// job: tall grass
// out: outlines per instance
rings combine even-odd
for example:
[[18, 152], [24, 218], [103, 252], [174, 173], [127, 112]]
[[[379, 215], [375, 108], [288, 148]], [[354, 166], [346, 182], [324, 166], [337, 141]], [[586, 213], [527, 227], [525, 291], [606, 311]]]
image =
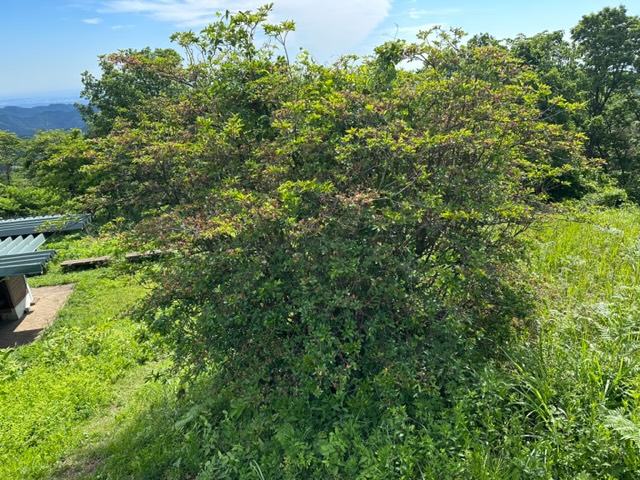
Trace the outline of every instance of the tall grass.
[[0, 351], [0, 479], [30, 479], [43, 477], [59, 459], [81, 444], [87, 438], [83, 427], [102, 413], [103, 409], [111, 402], [116, 385], [131, 371], [137, 369], [154, 355], [148, 344], [139, 341], [141, 327], [119, 314], [141, 296], [144, 290], [132, 277], [116, 276], [111, 269], [106, 269], [63, 274], [53, 265], [54, 273], [29, 282], [33, 285], [73, 282], [75, 287], [66, 305], [60, 310], [54, 323], [45, 329], [41, 338], [31, 344]]
[[543, 450], [547, 473], [555, 478], [636, 478], [640, 468], [640, 451], [637, 441], [640, 428], [640, 311], [637, 305], [640, 288], [640, 210], [635, 208], [593, 212], [575, 219], [553, 218], [533, 232], [531, 269], [545, 281], [544, 295], [541, 299], [537, 335], [523, 341], [514, 348], [513, 371], [509, 372], [514, 392], [512, 405], [520, 408], [529, 444], [538, 452]]
[[540, 224], [531, 232], [533, 237], [531, 263], [532, 270], [545, 278], [551, 288], [549, 300], [552, 308], [556, 305], [564, 308], [612, 301], [622, 292], [629, 294], [640, 284], [640, 213], [635, 207], [626, 209], [597, 211], [577, 217], [553, 217]]

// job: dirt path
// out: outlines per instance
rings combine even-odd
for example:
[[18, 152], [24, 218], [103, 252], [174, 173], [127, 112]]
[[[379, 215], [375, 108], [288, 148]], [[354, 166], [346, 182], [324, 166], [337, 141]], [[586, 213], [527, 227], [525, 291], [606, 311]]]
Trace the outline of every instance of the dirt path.
[[24, 345], [35, 340], [43, 329], [52, 322], [59, 308], [63, 306], [73, 289], [73, 284], [66, 284], [64, 285], [41, 287], [31, 289], [34, 301], [29, 312], [23, 316], [21, 320], [14, 322], [0, 322], [0, 348]]

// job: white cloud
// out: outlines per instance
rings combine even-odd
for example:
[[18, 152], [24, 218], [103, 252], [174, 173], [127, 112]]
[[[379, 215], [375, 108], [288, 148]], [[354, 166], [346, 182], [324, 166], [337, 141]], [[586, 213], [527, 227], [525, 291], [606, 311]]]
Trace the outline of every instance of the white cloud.
[[444, 25], [439, 23], [430, 23], [428, 24], [423, 24], [411, 26], [399, 27], [392, 31], [390, 30], [387, 34], [387, 36], [404, 39], [411, 42], [417, 40], [417, 34], [422, 31], [426, 31], [438, 26], [448, 28]]
[[[276, 3], [270, 21], [294, 20], [296, 24], [296, 32], [291, 35], [292, 47], [303, 46], [320, 58], [327, 58], [333, 55], [351, 52], [389, 15], [392, 0], [281, 0]], [[181, 28], [199, 28], [214, 20], [215, 11], [226, 11], [254, 10], [266, 2], [262, 0], [104, 0], [104, 8], [101, 12], [124, 13], [135, 13], [149, 16], [156, 20], [170, 22]]]
[[428, 16], [447, 16], [456, 14], [461, 13], [462, 9], [455, 8], [439, 9], [431, 10], [411, 8], [408, 13], [408, 16], [413, 19], [422, 18]]
[[82, 19], [82, 22], [93, 25], [101, 23], [102, 20], [99, 18], [84, 18], [86, 19]]
[[[103, 12], [126, 13], [135, 13], [147, 15], [157, 20], [170, 22], [182, 27], [192, 27], [203, 26], [212, 20], [216, 11], [227, 9], [223, 4], [228, 3], [217, 0], [106, 0]], [[233, 2], [233, 10], [245, 10], [252, 7], [252, 3], [245, 0]]]

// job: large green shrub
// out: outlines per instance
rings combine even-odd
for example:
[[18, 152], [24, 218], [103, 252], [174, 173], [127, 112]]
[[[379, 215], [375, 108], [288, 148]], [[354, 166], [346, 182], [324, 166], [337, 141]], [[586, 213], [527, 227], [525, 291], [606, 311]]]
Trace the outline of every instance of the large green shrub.
[[[110, 135], [92, 140], [94, 163], [84, 170], [100, 183], [95, 191], [95, 208], [123, 215], [134, 247], [172, 250], [158, 267], [149, 268], [157, 287], [146, 301], [143, 317], [173, 345], [178, 365], [190, 373], [215, 372], [224, 389], [216, 392], [211, 416], [203, 415], [209, 452], [235, 450], [247, 462], [251, 448], [238, 446], [245, 440], [224, 435], [222, 412], [256, 438], [277, 439], [282, 423], [265, 425], [265, 419], [292, 409], [292, 436], [311, 428], [300, 442], [327, 443], [327, 471], [346, 476], [357, 464], [328, 465], [341, 455], [324, 435], [336, 425], [335, 436], [361, 442], [379, 426], [400, 422], [398, 436], [412, 430], [411, 407], [428, 401], [419, 392], [444, 398], [463, 380], [468, 359], [493, 353], [525, 312], [524, 289], [515, 264], [520, 251], [518, 236], [531, 224], [548, 182], [579, 156], [576, 137], [570, 132], [541, 120], [537, 106], [549, 90], [503, 50], [489, 46], [462, 46], [457, 33], [426, 32], [418, 43], [390, 42], [378, 48], [375, 57], [356, 62], [348, 57], [331, 66], [318, 66], [304, 53], [291, 65], [270, 46], [255, 48], [253, 35], [266, 18], [266, 8], [254, 14], [227, 15], [198, 34], [187, 33], [175, 37], [191, 60], [178, 69], [129, 51], [113, 60], [124, 66], [159, 71], [184, 86], [142, 101], [126, 119], [116, 119]], [[320, 475], [302, 449], [292, 475]], [[283, 41], [291, 24], [265, 26], [267, 35]], [[362, 415], [364, 424], [350, 430], [336, 419]], [[270, 444], [263, 453], [274, 465], [286, 455]], [[415, 71], [397, 68], [402, 59], [419, 63]], [[215, 469], [238, 458], [217, 457]], [[398, 471], [412, 472], [414, 467], [405, 464]]]
[[[506, 334], [509, 320], [520, 315], [511, 266], [518, 249], [517, 236], [529, 225], [548, 179], [563, 172], [551, 167], [557, 157], [577, 157], [575, 138], [559, 126], [541, 122], [536, 103], [548, 90], [503, 50], [484, 46], [462, 46], [456, 33], [427, 32], [419, 43], [390, 42], [378, 48], [376, 57], [356, 64], [347, 59], [327, 68], [313, 63], [304, 54], [291, 66], [268, 46], [257, 50], [252, 37], [268, 10], [224, 17], [200, 33], [175, 37], [188, 52], [197, 50], [206, 61], [185, 65], [175, 79], [191, 86], [175, 98], [158, 97], [140, 105], [142, 121], [125, 123], [93, 144], [98, 159], [91, 172], [103, 180], [98, 198], [140, 220], [134, 239], [155, 247], [176, 249], [176, 255], [156, 273], [159, 287], [149, 300], [151, 324], [171, 338], [183, 363], [199, 369], [224, 362], [229, 372], [319, 395], [351, 388], [352, 382], [388, 370], [411, 379], [419, 370], [437, 332], [454, 328], [455, 334], [471, 339]], [[142, 62], [134, 51], [118, 60], [134, 68], [162, 69], [163, 63]], [[398, 70], [396, 64], [404, 58], [421, 63], [416, 71]], [[281, 40], [291, 25], [267, 26], [266, 31]]]

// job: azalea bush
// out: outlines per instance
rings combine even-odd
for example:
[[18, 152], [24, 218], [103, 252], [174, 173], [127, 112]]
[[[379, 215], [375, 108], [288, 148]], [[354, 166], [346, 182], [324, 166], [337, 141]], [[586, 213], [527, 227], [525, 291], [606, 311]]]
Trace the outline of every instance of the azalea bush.
[[[465, 379], [468, 363], [495, 356], [528, 311], [526, 280], [518, 266], [521, 233], [531, 224], [551, 182], [581, 163], [578, 135], [564, 127], [543, 122], [538, 105], [555, 101], [534, 74], [498, 47], [461, 44], [459, 32], [425, 31], [415, 43], [393, 41], [380, 46], [369, 59], [344, 58], [329, 66], [317, 65], [305, 51], [292, 61], [284, 41], [293, 24], [266, 25], [267, 7], [253, 13], [227, 14], [198, 34], [190, 32], [173, 36], [185, 52], [185, 61], [177, 64], [174, 56], [128, 51], [109, 58], [109, 82], [160, 81], [162, 88], [140, 96], [127, 115], [101, 120], [100, 126], [113, 125], [108, 134], [91, 139], [91, 163], [82, 172], [95, 183], [90, 199], [97, 214], [120, 215], [132, 248], [167, 251], [162, 262], [146, 268], [156, 287], [145, 301], [142, 317], [173, 346], [177, 366], [191, 378], [213, 374], [211, 414], [195, 414], [182, 424], [207, 425], [208, 452], [239, 448], [246, 463], [252, 456], [216, 429], [228, 424], [218, 413], [227, 412], [255, 438], [277, 439], [283, 423], [261, 423], [292, 408], [291, 438], [309, 428], [308, 444], [321, 445], [335, 423], [341, 425], [335, 435], [359, 441], [380, 425], [397, 423], [398, 436], [414, 428], [412, 412], [425, 402], [444, 402]], [[308, 460], [302, 446], [293, 475], [311, 474]], [[344, 422], [346, 417], [365, 419], [350, 434]], [[325, 467], [337, 476], [349, 471], [348, 464]], [[222, 457], [217, 458], [203, 478], [214, 478]], [[261, 28], [270, 42], [259, 48], [255, 35]], [[269, 452], [265, 458], [281, 458], [283, 453]], [[411, 61], [413, 69], [400, 68], [402, 61]], [[410, 464], [397, 468], [412, 473]]]

